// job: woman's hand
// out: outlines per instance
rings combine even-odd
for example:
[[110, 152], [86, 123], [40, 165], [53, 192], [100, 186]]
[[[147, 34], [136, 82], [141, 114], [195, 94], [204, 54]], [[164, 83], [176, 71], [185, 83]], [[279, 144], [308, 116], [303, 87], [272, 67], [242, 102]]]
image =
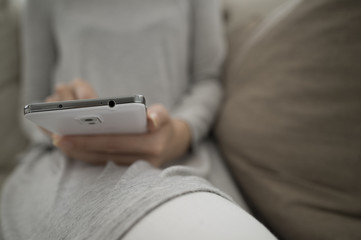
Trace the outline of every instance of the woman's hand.
[[[68, 156], [75, 159], [95, 164], [104, 164], [108, 161], [112, 161], [118, 164], [125, 165], [129, 165], [138, 160], [144, 160], [148, 161], [155, 166], [159, 166], [170, 160], [174, 159], [182, 155], [188, 149], [190, 142], [190, 131], [187, 123], [182, 120], [171, 118], [165, 108], [161, 105], [154, 105], [149, 107], [147, 112], [148, 130], [145, 134], [122, 135], [118, 134], [110, 135], [64, 136], [52, 135], [48, 131], [48, 134], [52, 137], [54, 145], [58, 147]], [[98, 97], [91, 85], [84, 81], [78, 79], [69, 84], [59, 85], [55, 90], [54, 94], [50, 96], [45, 100], [48, 102], [94, 98]]]
[[[71, 100], [86, 99], [97, 98], [97, 95], [95, 91], [92, 86], [88, 83], [80, 79], [75, 79], [75, 80], [68, 84], [61, 84], [56, 87], [54, 93], [50, 96], [48, 96], [45, 100], [45, 102], [49, 102], [64, 101]], [[43, 128], [39, 127], [44, 133], [51, 137], [52, 137], [52, 133], [47, 130]]]
[[129, 165], [138, 160], [145, 160], [158, 167], [170, 160], [174, 159], [183, 155], [188, 148], [190, 143], [190, 131], [187, 123], [182, 120], [171, 118], [165, 108], [161, 105], [154, 105], [149, 107], [147, 112], [148, 128], [148, 132], [144, 134], [124, 135], [115, 134], [111, 135], [72, 136], [53, 136], [53, 143], [57, 146], [68, 156], [74, 159], [81, 160], [89, 163], [98, 164], [104, 164], [109, 160], [121, 165]]
[[45, 101], [47, 102], [64, 101], [71, 100], [86, 99], [97, 98], [97, 94], [93, 88], [89, 83], [84, 81], [80, 79], [75, 79], [74, 81], [68, 84], [61, 84], [56, 87], [54, 92], [52, 96], [47, 97]]

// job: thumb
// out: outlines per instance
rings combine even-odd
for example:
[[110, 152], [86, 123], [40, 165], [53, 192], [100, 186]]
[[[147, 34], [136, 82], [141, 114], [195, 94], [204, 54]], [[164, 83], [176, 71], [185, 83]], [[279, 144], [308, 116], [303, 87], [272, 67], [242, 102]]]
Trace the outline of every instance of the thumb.
[[160, 104], [156, 104], [151, 106], [147, 109], [147, 113], [148, 131], [151, 131], [149, 132], [155, 131], [171, 121], [171, 119], [168, 112], [164, 106]]
[[97, 95], [93, 87], [87, 82], [81, 79], [77, 78], [72, 83], [76, 99], [88, 99], [97, 98]]

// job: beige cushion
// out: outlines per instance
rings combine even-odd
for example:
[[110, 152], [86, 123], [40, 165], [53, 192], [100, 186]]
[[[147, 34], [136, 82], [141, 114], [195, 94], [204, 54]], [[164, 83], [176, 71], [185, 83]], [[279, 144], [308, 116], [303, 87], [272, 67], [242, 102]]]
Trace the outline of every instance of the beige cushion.
[[[361, 36], [361, 2], [357, 0], [321, 0], [317, 1], [303, 1], [296, 9], [252, 47], [246, 54], [241, 56], [239, 49], [240, 42], [234, 41], [230, 47], [230, 56], [226, 73], [226, 87], [227, 95], [217, 128], [217, 137], [230, 167], [256, 215], [261, 220], [282, 239], [361, 239]], [[233, 32], [232, 39], [236, 39], [241, 32]]]
[[253, 26], [269, 14], [271, 10], [280, 5], [291, 0], [223, 0], [224, 8], [226, 12], [227, 12], [229, 16], [229, 20], [227, 26], [228, 31], [232, 31], [236, 29], [240, 29], [241, 27], [247, 29]]
[[26, 141], [19, 127], [18, 120], [21, 114], [21, 107], [19, 104], [19, 76], [18, 39], [17, 24], [15, 12], [11, 9], [9, 5], [0, 4], [0, 109], [1, 113], [0, 128], [0, 134], [1, 138], [0, 143], [0, 173], [8, 171], [15, 163], [14, 156], [24, 149]]

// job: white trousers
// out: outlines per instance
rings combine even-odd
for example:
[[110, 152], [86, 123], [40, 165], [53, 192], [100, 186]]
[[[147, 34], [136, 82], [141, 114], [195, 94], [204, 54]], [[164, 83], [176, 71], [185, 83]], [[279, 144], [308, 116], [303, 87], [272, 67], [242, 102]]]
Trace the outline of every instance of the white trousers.
[[159, 207], [149, 214], [131, 229], [123, 239], [128, 240], [153, 239], [162, 240], [201, 240], [239, 240], [243, 239], [262, 240], [274, 240], [276, 239], [264, 226], [248, 213], [237, 205], [215, 194], [202, 192], [185, 195], [172, 200]]

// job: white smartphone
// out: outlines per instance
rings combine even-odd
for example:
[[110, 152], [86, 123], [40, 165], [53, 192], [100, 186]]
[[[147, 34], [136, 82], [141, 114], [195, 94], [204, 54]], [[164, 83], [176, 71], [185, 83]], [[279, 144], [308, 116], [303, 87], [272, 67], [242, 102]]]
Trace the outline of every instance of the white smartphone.
[[102, 134], [137, 134], [147, 132], [146, 102], [144, 96], [140, 95], [114, 98], [94, 99], [66, 101], [46, 103], [37, 103], [26, 105], [24, 109], [24, 114], [26, 118], [42, 128], [59, 135], [79, 135]]

